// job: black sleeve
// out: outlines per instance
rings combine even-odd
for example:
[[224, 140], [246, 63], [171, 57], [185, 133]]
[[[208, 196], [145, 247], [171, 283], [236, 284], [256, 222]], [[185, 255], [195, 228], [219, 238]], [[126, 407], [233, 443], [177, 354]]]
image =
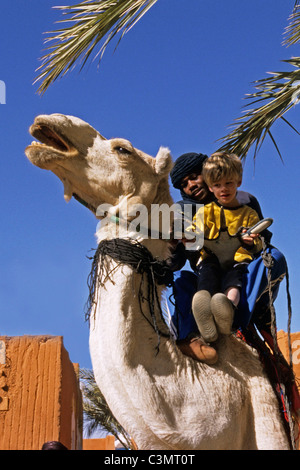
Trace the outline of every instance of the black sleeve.
[[254, 196], [250, 195], [250, 203], [248, 204], [249, 206], [250, 207], [256, 211], [260, 219], [262, 219], [264, 218], [262, 212], [260, 205], [258, 201]]
[[181, 269], [185, 264], [187, 259], [187, 255], [184, 244], [180, 241], [179, 241], [174, 249], [171, 249], [171, 255], [167, 262], [168, 265], [172, 271], [177, 271]]
[[259, 203], [257, 199], [251, 194], [247, 192], [242, 191], [238, 191], [237, 194], [237, 199], [240, 205], [246, 205], [250, 207], [256, 211], [260, 219], [263, 219], [263, 216], [261, 208]]

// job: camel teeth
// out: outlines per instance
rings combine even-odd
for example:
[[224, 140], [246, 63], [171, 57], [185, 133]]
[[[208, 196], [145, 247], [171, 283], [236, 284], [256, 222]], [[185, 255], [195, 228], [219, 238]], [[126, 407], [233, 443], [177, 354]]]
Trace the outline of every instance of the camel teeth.
[[44, 146], [45, 144], [35, 141], [32, 141], [31, 145], [34, 146], [38, 145], [39, 146]]

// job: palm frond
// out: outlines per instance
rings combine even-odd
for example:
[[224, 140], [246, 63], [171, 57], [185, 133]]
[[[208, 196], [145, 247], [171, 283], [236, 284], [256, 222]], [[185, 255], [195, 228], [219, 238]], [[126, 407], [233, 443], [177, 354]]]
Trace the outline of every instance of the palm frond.
[[[254, 153], [255, 158], [267, 134], [273, 143], [281, 159], [283, 159], [278, 146], [273, 135], [270, 130], [273, 124], [280, 118], [287, 124], [297, 133], [299, 133], [292, 124], [283, 117], [285, 113], [299, 102], [300, 96], [300, 57], [294, 57], [289, 60], [283, 61], [295, 67], [295, 70], [288, 72], [272, 72], [270, 77], [254, 82], [255, 87], [258, 91], [245, 96], [248, 99], [253, 99], [249, 106], [257, 106], [246, 111], [243, 117], [238, 118], [233, 125], [234, 129], [224, 137], [220, 139], [224, 144], [219, 150], [237, 153], [241, 158], [245, 158], [251, 147], [255, 144]], [[297, 44], [300, 40], [300, 5], [299, 0], [295, 0], [293, 12], [289, 19], [289, 23], [285, 31], [287, 37], [284, 42], [285, 45]]]
[[134, 445], [129, 435], [123, 427], [121, 426], [112, 413], [104, 397], [96, 383], [93, 372], [87, 369], [80, 369], [79, 378], [80, 376], [81, 389], [83, 397], [83, 409], [85, 420], [85, 428], [89, 437], [96, 429], [105, 429], [110, 434], [114, 435], [116, 439], [118, 439], [124, 448], [129, 449], [135, 449]]
[[285, 35], [286, 33], [287, 37], [283, 43], [285, 45], [289, 46], [298, 43], [300, 39], [300, 5], [297, 1], [294, 7], [294, 11], [293, 12], [289, 18], [289, 23], [285, 30]]
[[67, 18], [59, 21], [64, 27], [55, 31], [48, 32], [49, 36], [45, 41], [46, 44], [51, 42], [51, 45], [46, 49], [47, 53], [41, 58], [42, 64], [37, 70], [39, 73], [34, 83], [41, 81], [38, 91], [42, 93], [60, 76], [64, 76], [75, 64], [80, 59], [83, 67], [94, 51], [96, 46], [103, 40], [104, 41], [98, 52], [95, 56], [101, 60], [108, 45], [116, 35], [120, 34], [118, 45], [124, 34], [130, 30], [158, 0], [102, 0], [96, 1], [86, 0], [73, 6], [59, 6], [54, 8], [62, 10], [62, 14], [67, 16]]
[[251, 146], [255, 144], [254, 159], [266, 136], [269, 135], [281, 158], [280, 152], [270, 129], [277, 119], [281, 118], [293, 129], [298, 132], [283, 116], [286, 112], [298, 103], [300, 99], [300, 57], [293, 57], [291, 60], [282, 61], [295, 67], [295, 70], [288, 72], [274, 72], [270, 73], [270, 77], [254, 82], [255, 87], [258, 91], [245, 96], [248, 99], [252, 99], [250, 106], [261, 104], [261, 105], [250, 109], [245, 112], [244, 116], [236, 119], [233, 130], [224, 137], [220, 139], [224, 144], [218, 151], [229, 151], [237, 154], [241, 158], [245, 158]]

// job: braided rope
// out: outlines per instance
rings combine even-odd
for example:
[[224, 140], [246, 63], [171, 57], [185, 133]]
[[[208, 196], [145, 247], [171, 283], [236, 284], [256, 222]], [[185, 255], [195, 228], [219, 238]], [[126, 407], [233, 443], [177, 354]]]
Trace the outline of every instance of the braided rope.
[[[129, 265], [136, 273], [141, 274], [141, 279], [139, 291], [139, 299], [141, 311], [146, 320], [151, 324], [158, 337], [157, 352], [159, 351], [160, 340], [160, 336], [170, 337], [170, 332], [163, 315], [157, 289], [157, 285], [164, 285], [169, 286], [173, 285], [173, 273], [164, 260], [159, 260], [153, 257], [149, 250], [139, 242], [125, 239], [113, 239], [100, 242], [92, 259], [92, 267], [88, 279], [89, 295], [86, 307], [85, 319], [89, 320], [92, 309], [96, 307], [99, 287], [103, 287], [109, 278], [112, 283], [111, 275], [117, 268], [123, 264]], [[151, 322], [143, 312], [142, 303], [145, 299], [148, 303], [151, 320]], [[109, 257], [118, 263], [115, 267], [109, 269]], [[159, 319], [166, 327], [167, 333], [160, 330], [158, 324]], [[147, 283], [147, 297], [144, 297], [144, 277], [146, 277]], [[157, 318], [155, 306], [158, 306], [159, 317]]]

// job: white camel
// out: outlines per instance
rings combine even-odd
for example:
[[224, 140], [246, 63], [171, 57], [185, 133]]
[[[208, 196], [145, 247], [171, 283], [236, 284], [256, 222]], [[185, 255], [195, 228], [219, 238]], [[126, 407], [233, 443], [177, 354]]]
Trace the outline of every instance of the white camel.
[[[231, 449], [289, 449], [289, 442], [281, 420], [277, 399], [263, 369], [256, 351], [234, 336], [220, 336], [218, 343], [219, 361], [212, 366], [198, 362], [182, 354], [168, 335], [162, 334], [157, 352], [158, 337], [147, 302], [147, 279], [141, 284], [142, 273], [107, 256], [102, 261], [110, 272], [97, 291], [97, 302], [90, 318], [90, 350], [95, 378], [114, 415], [136, 442], [138, 449], [164, 450]], [[75, 117], [58, 114], [37, 116], [29, 132], [42, 143], [34, 142], [26, 148], [26, 155], [33, 164], [56, 173], [63, 183], [65, 199], [69, 200], [73, 195], [95, 212], [99, 205], [107, 203], [114, 208], [113, 212], [118, 217], [122, 203], [142, 203], [149, 208], [151, 204], [172, 204], [168, 184], [168, 174], [172, 164], [170, 153], [167, 148], [160, 148], [155, 159], [134, 148], [128, 140], [116, 138], [107, 140], [87, 123]], [[164, 259], [168, 256], [168, 242], [164, 240], [147, 238], [142, 242], [155, 258]], [[98, 241], [112, 238], [109, 222], [97, 232]], [[155, 302], [157, 329], [166, 334], [166, 328], [159, 315], [157, 302]], [[164, 286], [157, 286], [159, 297]], [[143, 301], [139, 295], [139, 289], [143, 290]]]

